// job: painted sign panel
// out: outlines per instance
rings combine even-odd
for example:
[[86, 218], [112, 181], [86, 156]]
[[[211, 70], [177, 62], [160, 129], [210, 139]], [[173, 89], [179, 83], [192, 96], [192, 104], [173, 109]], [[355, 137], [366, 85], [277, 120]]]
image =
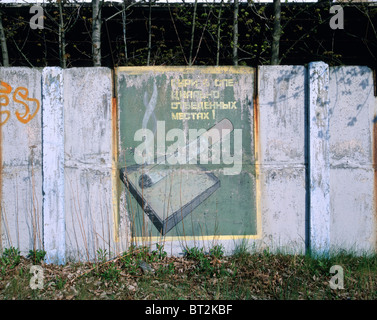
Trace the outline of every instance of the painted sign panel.
[[253, 89], [254, 74], [252, 68], [233, 67], [126, 67], [118, 69], [117, 77], [120, 126], [120, 177], [123, 182], [127, 200], [127, 210], [130, 220], [134, 237], [198, 237], [213, 238], [214, 236], [230, 238], [235, 237], [254, 237], [258, 234], [256, 207], [256, 186], [254, 152]]

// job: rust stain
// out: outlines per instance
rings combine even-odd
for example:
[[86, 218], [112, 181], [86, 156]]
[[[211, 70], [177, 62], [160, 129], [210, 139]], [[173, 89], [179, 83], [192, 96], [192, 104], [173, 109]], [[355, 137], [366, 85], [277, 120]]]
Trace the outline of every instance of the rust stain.
[[[375, 246], [377, 250], [377, 122], [374, 122], [373, 127], [373, 153], [373, 157], [372, 162], [373, 160], [374, 180], [374, 207], [375, 225], [376, 233]], [[376, 115], [375, 114], [374, 119], [376, 119]]]
[[261, 195], [260, 158], [260, 115], [259, 97], [258, 90], [259, 92], [258, 80], [259, 82], [258, 75], [258, 66], [255, 70], [254, 84], [253, 107], [254, 117], [253, 115], [254, 135], [254, 148], [255, 168], [256, 190], [256, 200], [257, 232], [257, 236], [261, 237], [262, 232], [261, 215]]
[[[0, 100], [3, 100], [3, 102], [0, 102], [0, 125], [2, 125], [4, 124], [9, 120], [10, 116], [10, 111], [8, 110], [2, 110], [2, 107], [6, 107], [9, 103], [9, 99], [8, 94], [10, 94], [12, 90], [12, 88], [9, 84], [2, 81], [0, 81]], [[6, 117], [3, 121], [2, 117], [4, 113], [6, 116]]]
[[253, 116], [254, 122], [254, 142], [255, 162], [259, 164], [260, 148], [260, 139], [259, 134], [260, 130], [259, 128], [260, 124], [259, 113], [259, 108], [258, 79], [258, 68], [255, 69], [254, 85], [253, 106], [254, 118]]
[[117, 130], [118, 125], [117, 124], [118, 115], [117, 108], [117, 101], [116, 97], [113, 97], [112, 100], [111, 120], [112, 122], [112, 146], [113, 146], [112, 150], [112, 154], [113, 160], [117, 162], [118, 160], [118, 154], [117, 149], [116, 147], [118, 143]]
[[3, 166], [3, 159], [2, 140], [3, 142], [2, 135], [2, 126], [0, 126], [0, 253], [4, 252], [3, 251], [2, 244], [2, 184]]
[[113, 204], [114, 238], [114, 242], [119, 242], [119, 224], [120, 220], [119, 213], [119, 193], [120, 187], [119, 189], [118, 168], [118, 117], [117, 102], [117, 98], [113, 95], [111, 106], [111, 114], [112, 136], [112, 200]]
[[255, 94], [253, 100], [254, 122], [254, 140], [255, 158], [256, 163], [259, 159], [259, 147], [260, 143], [259, 134], [259, 98], [258, 94]]

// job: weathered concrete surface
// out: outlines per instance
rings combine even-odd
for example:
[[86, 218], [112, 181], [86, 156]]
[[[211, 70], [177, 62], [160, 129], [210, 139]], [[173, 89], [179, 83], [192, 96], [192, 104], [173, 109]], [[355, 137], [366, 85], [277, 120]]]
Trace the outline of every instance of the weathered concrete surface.
[[377, 104], [374, 95], [372, 70], [366, 67], [352, 66], [330, 68], [330, 79], [329, 88], [330, 110], [329, 122], [330, 130], [330, 151], [329, 155], [330, 159], [331, 237], [331, 246], [333, 250], [343, 249], [358, 253], [374, 251], [376, 247], [376, 201], [375, 197], [376, 183], [374, 176], [374, 166], [377, 162], [373, 159], [374, 133]]
[[259, 70], [258, 78], [259, 82], [258, 86], [259, 90], [260, 156], [259, 162], [261, 177], [261, 184], [260, 188], [261, 196], [262, 228], [262, 243], [255, 243], [256, 247], [262, 247], [285, 252], [305, 252], [305, 217], [306, 207], [305, 172], [305, 66], [261, 66]]
[[[36, 69], [13, 67], [11, 68], [0, 68], [0, 79], [3, 83], [1, 87], [1, 118], [2, 126], [0, 126], [1, 134], [0, 148], [2, 169], [1, 178], [1, 210], [0, 229], [1, 239], [0, 244], [4, 248], [15, 247], [20, 249], [22, 254], [27, 254], [29, 250], [42, 248], [43, 242], [42, 227], [42, 177], [41, 110], [37, 108], [41, 101], [41, 71]], [[5, 123], [8, 114], [10, 116]], [[32, 120], [28, 117], [33, 115]]]
[[85, 260], [93, 260], [97, 255], [97, 250], [101, 249], [116, 255], [117, 251], [114, 241], [114, 224], [112, 210], [111, 167], [112, 156], [111, 149], [111, 104], [112, 84], [110, 68], [73, 68], [64, 70], [64, 120], [65, 142], [64, 147], [65, 157], [64, 161], [65, 171], [65, 213], [66, 235], [66, 259]]
[[328, 97], [329, 81], [329, 70], [328, 65], [322, 62], [313, 62], [308, 65], [308, 123], [309, 137], [308, 149], [309, 147], [308, 168], [309, 172], [308, 179], [308, 183], [310, 195], [309, 201], [310, 223], [308, 227], [310, 231], [310, 249], [313, 254], [328, 254], [330, 249], [330, 190], [329, 181], [330, 175], [329, 152], [329, 101]]
[[43, 126], [42, 130], [43, 148], [43, 226], [44, 248], [46, 252], [46, 263], [53, 263], [64, 264], [66, 247], [65, 244], [65, 218], [64, 177], [64, 122], [63, 69], [56, 67], [44, 68], [42, 73], [43, 93], [42, 106], [43, 104], [42, 118]]
[[118, 130], [113, 130], [112, 120], [116, 124], [111, 107], [112, 87], [111, 70], [106, 68], [83, 68], [63, 70], [59, 68], [46, 68], [42, 71], [25, 68], [0, 68], [2, 116], [0, 161], [3, 165], [1, 175], [1, 217], [0, 221], [1, 249], [12, 246], [20, 248], [23, 254], [27, 254], [29, 250], [43, 248], [47, 253], [47, 262], [56, 263], [63, 263], [68, 260], [93, 260], [97, 255], [97, 250], [101, 249], [113, 254], [119, 253], [124, 243], [120, 237], [119, 224], [113, 222], [119, 218], [113, 209], [114, 198], [111, 181], [113, 170], [113, 139]]

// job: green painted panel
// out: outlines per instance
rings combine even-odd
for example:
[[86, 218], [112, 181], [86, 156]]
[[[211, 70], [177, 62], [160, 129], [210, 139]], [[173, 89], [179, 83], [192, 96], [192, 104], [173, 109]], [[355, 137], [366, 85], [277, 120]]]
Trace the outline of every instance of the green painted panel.
[[218, 236], [255, 236], [257, 232], [256, 193], [253, 128], [253, 107], [252, 103], [254, 75], [253, 69], [241, 67], [129, 67], [117, 69], [120, 127], [120, 156], [121, 178], [124, 183], [127, 201], [127, 209], [132, 225], [133, 236], [178, 236], [195, 237]]

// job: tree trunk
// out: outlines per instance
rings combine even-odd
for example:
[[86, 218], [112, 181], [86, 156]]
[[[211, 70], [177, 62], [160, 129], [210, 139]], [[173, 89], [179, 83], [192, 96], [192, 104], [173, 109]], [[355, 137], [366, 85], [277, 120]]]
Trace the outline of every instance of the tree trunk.
[[101, 15], [100, 0], [92, 0], [92, 12], [93, 10], [92, 16], [93, 20], [92, 23], [92, 47], [93, 65], [96, 66], [101, 66]]
[[280, 0], [274, 0], [274, 23], [272, 39], [271, 58], [271, 65], [278, 65], [279, 63], [279, 47], [281, 32], [281, 5]]
[[127, 28], [126, 26], [127, 22], [126, 4], [125, 1], [127, 0], [124, 0], [122, 4], [122, 20], [123, 36], [124, 46], [125, 46], [124, 50], [126, 65], [128, 61], [127, 41], [127, 34], [126, 36]]
[[220, 7], [218, 17], [217, 34], [217, 44], [216, 61], [216, 66], [219, 66], [220, 52], [220, 42], [221, 36], [220, 38], [221, 32], [221, 16], [222, 12], [223, 0], [222, 0], [220, 4]]
[[195, 0], [194, 6], [194, 10], [192, 24], [191, 38], [190, 45], [189, 62], [190, 67], [192, 64], [192, 59], [194, 40], [195, 29], [196, 19], [197, 4], [197, 0]]
[[4, 29], [2, 23], [2, 15], [0, 11], [0, 42], [2, 50], [2, 63], [4, 67], [9, 67], [9, 59], [7, 46], [5, 34]]
[[238, 16], [239, 6], [239, 2], [238, 0], [234, 0], [234, 7], [233, 26], [233, 65], [236, 66], [238, 65]]
[[151, 19], [152, 19], [151, 15], [152, 11], [152, 0], [149, 0], [149, 9], [148, 26], [148, 51], [147, 62], [147, 66], [151, 65], [150, 64], [151, 53], [151, 49], [152, 45], [151, 46], [152, 40], [152, 23]]
[[59, 2], [58, 0], [59, 8], [59, 47], [60, 63], [62, 68], [66, 68], [66, 58], [65, 49], [66, 45], [65, 40], [65, 29], [63, 15], [63, 5], [61, 0]]

